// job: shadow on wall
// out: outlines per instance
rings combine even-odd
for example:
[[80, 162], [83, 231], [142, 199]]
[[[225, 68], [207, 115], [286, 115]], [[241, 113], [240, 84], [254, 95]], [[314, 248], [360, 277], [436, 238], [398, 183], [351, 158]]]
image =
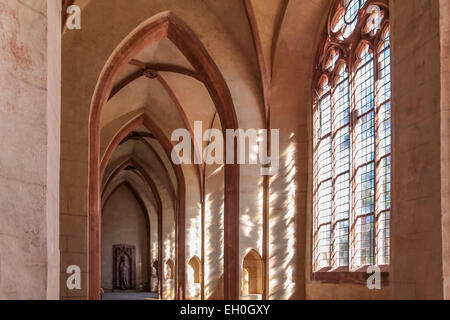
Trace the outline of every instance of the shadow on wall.
[[224, 298], [224, 275], [222, 274], [217, 282], [217, 285], [215, 289], [211, 295], [208, 299], [209, 300], [223, 300]]

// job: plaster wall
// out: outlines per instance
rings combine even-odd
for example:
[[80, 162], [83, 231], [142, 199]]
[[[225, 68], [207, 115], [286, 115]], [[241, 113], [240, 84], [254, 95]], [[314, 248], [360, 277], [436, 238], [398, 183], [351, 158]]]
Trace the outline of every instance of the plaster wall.
[[0, 155], [0, 256], [0, 299], [59, 299], [59, 231], [58, 218], [59, 188], [60, 88], [60, 16], [61, 4], [56, 1], [48, 2], [44, 0], [28, 1], [15, 1], [1, 0], [0, 6], [0, 85], [2, 89], [0, 96], [0, 148], [3, 150]]
[[269, 291], [269, 299], [304, 299], [308, 297], [305, 287], [308, 271], [308, 250], [309, 246], [307, 228], [309, 221], [307, 217], [309, 213], [308, 183], [309, 151], [309, 126], [308, 111], [311, 107], [311, 82], [314, 60], [321, 32], [311, 32], [311, 30], [322, 30], [330, 4], [328, 0], [319, 1], [290, 1], [287, 6], [285, 16], [281, 26], [272, 65], [271, 129], [280, 129], [280, 169], [278, 174], [270, 178], [269, 185]]
[[[204, 231], [205, 235], [204, 240], [205, 249], [204, 264], [204, 293], [206, 299], [218, 300], [223, 299], [224, 294], [223, 290], [224, 244], [224, 166], [217, 164], [205, 165], [205, 188]], [[219, 119], [216, 117], [212, 127], [220, 130], [221, 128]]]
[[441, 189], [441, 112], [440, 52], [439, 1], [435, 0], [426, 1], [416, 0], [407, 1], [392, 0], [390, 4], [392, 13], [392, 50], [393, 95], [392, 99], [393, 131], [393, 152], [392, 166], [394, 183], [392, 196], [393, 210], [391, 226], [391, 242], [392, 250], [391, 273], [392, 299], [443, 299], [443, 293], [441, 212], [442, 208]]

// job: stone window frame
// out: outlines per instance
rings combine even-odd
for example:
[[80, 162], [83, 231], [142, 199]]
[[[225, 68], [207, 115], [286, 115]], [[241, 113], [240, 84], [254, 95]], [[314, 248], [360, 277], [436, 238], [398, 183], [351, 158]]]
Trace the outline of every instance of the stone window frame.
[[[380, 162], [384, 159], [392, 159], [391, 149], [392, 142], [391, 129], [388, 138], [389, 151], [381, 157], [377, 156], [380, 125], [378, 114], [381, 107], [391, 104], [391, 96], [380, 104], [377, 103], [382, 77], [380, 55], [385, 51], [392, 48], [390, 40], [389, 0], [359, 0], [360, 7], [353, 27], [353, 31], [344, 37], [342, 31], [345, 25], [335, 28], [339, 21], [345, 13], [345, 4], [351, 4], [359, 1], [341, 0], [334, 0], [328, 19], [327, 28], [322, 40], [317, 54], [313, 80], [313, 214], [311, 245], [312, 268], [311, 275], [312, 280], [335, 283], [347, 282], [352, 283], [365, 283], [368, 276], [366, 272], [368, 267], [372, 265], [378, 265], [382, 273], [382, 282], [388, 282], [390, 255], [390, 236], [387, 236], [387, 253], [385, 262], [378, 263], [379, 257], [377, 253], [377, 231], [390, 231], [390, 222], [384, 220], [384, 227], [380, 225], [379, 217], [388, 213], [390, 219], [392, 205], [389, 199], [389, 207], [379, 211], [377, 185], [380, 174]], [[333, 142], [331, 143], [332, 173], [330, 178], [332, 203], [330, 228], [329, 265], [321, 268], [317, 266], [318, 253], [316, 240], [319, 229], [316, 211], [316, 203], [319, 184], [327, 181], [318, 182], [319, 174], [316, 170], [320, 164], [316, 162], [317, 147], [322, 140], [328, 138], [334, 141], [339, 130], [343, 129], [346, 125], [335, 128], [334, 121], [336, 101], [331, 100], [329, 120], [330, 133], [323, 137], [316, 127], [320, 101], [328, 95], [333, 98], [335, 89], [347, 79], [339, 79], [338, 74], [344, 67], [347, 71], [350, 106], [349, 116], [350, 148], [349, 174], [350, 193], [348, 223], [347, 267], [334, 264], [333, 257], [333, 231], [339, 221], [335, 221], [334, 199], [335, 193], [335, 183], [338, 177], [334, 173], [336, 162]], [[372, 216], [375, 225], [372, 229], [373, 244], [372, 263], [352, 268], [352, 252], [351, 247], [355, 237], [355, 227], [354, 220], [355, 214], [356, 168], [354, 163], [355, 151], [355, 130], [359, 120], [370, 112], [374, 113], [373, 138], [374, 159], [360, 164], [358, 169], [372, 162], [374, 166], [373, 199], [373, 210], [366, 216]], [[374, 108], [360, 115], [356, 114], [355, 88], [356, 76], [360, 66], [357, 58], [363, 45], [368, 45], [372, 58], [366, 63], [372, 63], [373, 77], [373, 92]], [[381, 19], [375, 20], [373, 10], [369, 13], [368, 8], [374, 5], [379, 8], [382, 15]], [[390, 50], [389, 59], [389, 86], [392, 82], [391, 70], [392, 55]], [[389, 185], [392, 193], [392, 172], [389, 171]], [[389, 107], [388, 120], [391, 128], [392, 115]], [[377, 28], [369, 28], [377, 23]], [[367, 33], [373, 29], [377, 32]], [[340, 176], [347, 173], [341, 171]]]

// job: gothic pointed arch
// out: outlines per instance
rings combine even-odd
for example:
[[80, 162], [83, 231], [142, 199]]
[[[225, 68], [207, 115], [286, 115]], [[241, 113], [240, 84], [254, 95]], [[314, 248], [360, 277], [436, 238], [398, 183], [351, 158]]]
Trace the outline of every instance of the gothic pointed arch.
[[202, 264], [200, 259], [196, 256], [195, 256], [190, 259], [190, 260], [188, 264], [189, 268], [188, 277], [188, 282], [194, 284], [200, 284], [202, 281]]
[[[101, 176], [105, 166], [100, 167], [100, 126], [102, 109], [110, 96], [114, 82], [123, 67], [139, 52], [149, 44], [165, 38], [171, 40], [186, 57], [194, 68], [202, 75], [206, 87], [215, 105], [220, 118], [223, 130], [237, 128], [237, 120], [231, 95], [225, 80], [199, 40], [183, 21], [170, 12], [163, 12], [149, 19], [136, 28], [117, 48], [106, 63], [98, 81], [91, 103], [90, 113], [89, 192], [89, 228], [90, 238], [89, 250], [93, 253], [89, 262], [89, 295], [91, 299], [98, 299], [100, 291], [100, 272], [98, 258], [94, 253], [99, 251], [100, 243], [98, 228], [99, 224]], [[239, 169], [237, 164], [225, 165], [225, 187], [226, 191], [225, 208], [225, 221], [226, 237], [225, 242], [230, 243], [226, 247], [224, 256], [225, 266], [225, 296], [231, 298], [237, 298], [238, 292], [237, 280], [238, 276], [238, 233], [239, 199]], [[178, 284], [177, 293], [179, 299], [184, 299], [185, 293], [184, 287], [185, 271], [185, 264], [184, 259], [177, 259], [179, 264], [178, 270]], [[178, 221], [177, 230], [179, 254], [183, 254], [184, 238], [184, 221]], [[181, 212], [185, 204], [179, 206], [180, 215], [184, 216]]]
[[263, 295], [263, 261], [260, 255], [256, 250], [253, 249], [248, 252], [243, 261], [242, 276], [242, 291], [245, 296], [252, 295]]

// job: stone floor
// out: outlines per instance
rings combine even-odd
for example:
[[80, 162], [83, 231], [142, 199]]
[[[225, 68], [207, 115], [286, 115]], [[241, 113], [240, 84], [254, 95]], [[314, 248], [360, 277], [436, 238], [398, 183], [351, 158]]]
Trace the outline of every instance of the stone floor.
[[124, 293], [118, 292], [114, 292], [116, 293], [104, 293], [102, 296], [102, 300], [156, 300], [159, 298], [158, 297], [157, 293], [137, 292], [128, 292]]

